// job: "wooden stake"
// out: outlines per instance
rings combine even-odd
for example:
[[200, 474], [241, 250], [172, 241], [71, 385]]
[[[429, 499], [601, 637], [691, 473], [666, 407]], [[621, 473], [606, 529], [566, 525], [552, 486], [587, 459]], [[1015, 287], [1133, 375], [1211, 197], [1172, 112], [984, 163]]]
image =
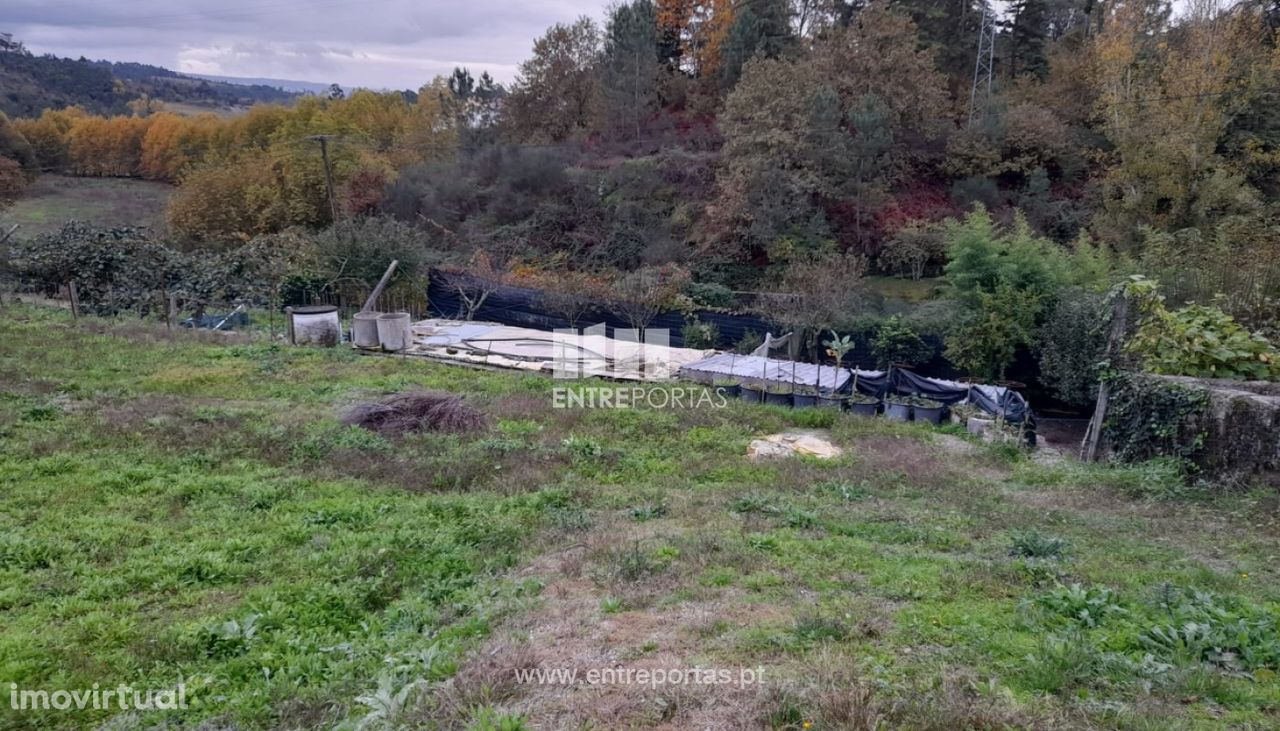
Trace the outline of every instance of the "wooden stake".
[[[1100, 385], [1094, 414], [1091, 419], [1081, 446], [1080, 458], [1084, 461], [1091, 462], [1096, 460], [1103, 426], [1109, 404], [1109, 384], [1104, 380]], [[1124, 291], [1120, 290], [1116, 293], [1113, 307], [1112, 324], [1106, 347], [1106, 359], [1108, 363], [1115, 364], [1120, 356], [1124, 337], [1127, 327], [1128, 301]]]
[[73, 320], [78, 320], [79, 314], [79, 300], [75, 282], [71, 280], [68, 284], [68, 290]]

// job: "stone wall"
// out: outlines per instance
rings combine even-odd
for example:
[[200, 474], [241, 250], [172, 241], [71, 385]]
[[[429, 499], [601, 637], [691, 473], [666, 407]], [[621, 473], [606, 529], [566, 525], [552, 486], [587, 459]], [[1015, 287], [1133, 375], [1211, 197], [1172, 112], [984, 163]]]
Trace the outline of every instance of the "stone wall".
[[1203, 434], [1203, 446], [1194, 459], [1207, 476], [1218, 479], [1268, 483], [1280, 486], [1280, 382], [1237, 381], [1166, 376], [1143, 376], [1205, 392], [1208, 397], [1207, 404], [1189, 419], [1193, 420], [1186, 432]]

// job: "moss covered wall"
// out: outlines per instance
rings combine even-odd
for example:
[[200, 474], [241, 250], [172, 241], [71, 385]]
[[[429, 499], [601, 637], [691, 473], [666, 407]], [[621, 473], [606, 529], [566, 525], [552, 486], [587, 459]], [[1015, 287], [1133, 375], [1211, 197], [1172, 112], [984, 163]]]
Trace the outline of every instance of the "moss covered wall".
[[1159, 456], [1175, 456], [1191, 462], [1207, 477], [1225, 481], [1264, 482], [1280, 485], [1280, 383], [1216, 380], [1142, 374], [1126, 374], [1112, 381], [1116, 408], [1108, 414], [1106, 436], [1116, 458], [1128, 461]]

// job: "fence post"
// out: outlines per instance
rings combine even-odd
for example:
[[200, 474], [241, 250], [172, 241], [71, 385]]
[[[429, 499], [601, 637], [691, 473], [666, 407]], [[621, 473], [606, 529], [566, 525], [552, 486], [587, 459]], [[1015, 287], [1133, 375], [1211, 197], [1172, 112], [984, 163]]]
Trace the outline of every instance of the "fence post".
[[167, 300], [166, 325], [171, 337], [176, 327], [177, 307], [177, 296], [173, 293], [168, 293]]
[[68, 291], [73, 321], [78, 320], [79, 314], [79, 300], [75, 282], [73, 280], [68, 282]]

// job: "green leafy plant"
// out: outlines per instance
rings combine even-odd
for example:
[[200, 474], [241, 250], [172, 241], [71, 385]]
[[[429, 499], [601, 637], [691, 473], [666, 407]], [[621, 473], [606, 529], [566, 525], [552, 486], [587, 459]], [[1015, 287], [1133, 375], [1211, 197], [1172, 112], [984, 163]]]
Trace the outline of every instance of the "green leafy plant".
[[1039, 597], [1035, 601], [1039, 606], [1053, 613], [1070, 619], [1088, 628], [1096, 627], [1109, 617], [1127, 614], [1126, 610], [1120, 605], [1117, 595], [1107, 587], [1085, 587], [1078, 583], [1074, 583], [1069, 586], [1061, 586]]
[[1039, 559], [1061, 559], [1070, 545], [1065, 539], [1044, 534], [1033, 528], [1027, 530], [1013, 532], [1010, 537], [1009, 555], [1016, 557]]
[[1263, 335], [1250, 332], [1232, 317], [1216, 307], [1191, 304], [1175, 311], [1167, 310], [1155, 282], [1135, 275], [1126, 285], [1125, 292], [1141, 314], [1140, 324], [1126, 346], [1128, 352], [1140, 359], [1145, 370], [1157, 374], [1254, 380], [1280, 380], [1280, 353]]

